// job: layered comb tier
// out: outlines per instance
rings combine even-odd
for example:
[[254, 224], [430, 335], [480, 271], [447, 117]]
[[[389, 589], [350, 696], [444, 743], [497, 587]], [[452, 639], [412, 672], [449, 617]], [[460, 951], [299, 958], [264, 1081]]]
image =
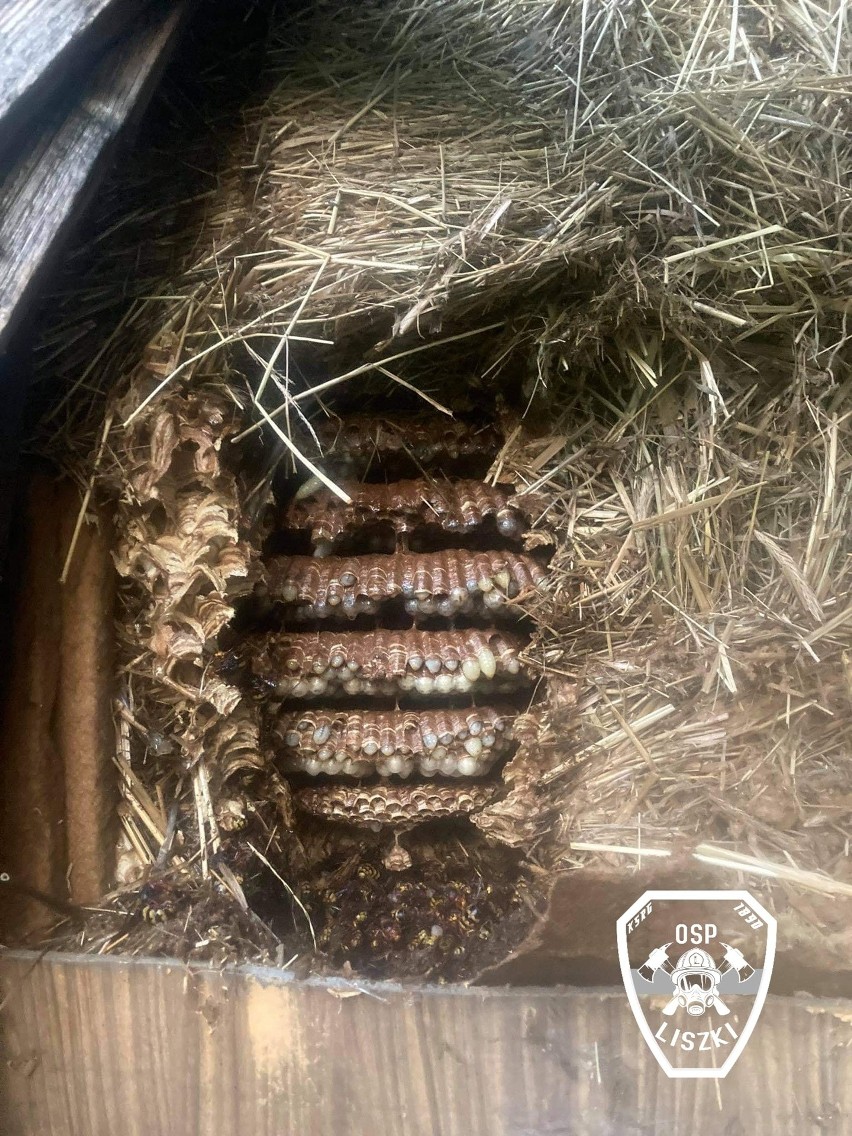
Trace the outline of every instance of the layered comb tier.
[[345, 481], [340, 486], [352, 500], [348, 504], [324, 487], [293, 502], [285, 513], [285, 525], [292, 530], [307, 530], [316, 556], [328, 556], [360, 533], [378, 530], [397, 537], [425, 530], [438, 529], [449, 534], [472, 534], [485, 531], [490, 522], [497, 533], [508, 539], [518, 539], [527, 528], [527, 515], [510, 489], [477, 481], [420, 478], [384, 484], [361, 484]]
[[[524, 669], [524, 600], [546, 584], [547, 573], [536, 556], [521, 552], [517, 544], [529, 526], [529, 500], [519, 504], [511, 489], [474, 479], [472, 469], [483, 475], [501, 446], [496, 430], [436, 418], [356, 420], [326, 422], [317, 428], [325, 468], [351, 499], [345, 503], [312, 480], [298, 489], [278, 513], [285, 527], [275, 534], [263, 564], [264, 585], [256, 623], [220, 660], [220, 672], [260, 704], [263, 744], [267, 758], [291, 781], [296, 806], [317, 819], [400, 828], [455, 817], [470, 817], [500, 796], [501, 769], [514, 753], [513, 720], [527, 706], [532, 679]], [[283, 549], [307, 549], [314, 555], [279, 555]]]
[[514, 688], [521, 670], [522, 636], [493, 629], [446, 630], [430, 632], [413, 629], [398, 631], [380, 629], [366, 632], [284, 632], [251, 638], [232, 654], [231, 665], [242, 668], [242, 680], [255, 694], [296, 699], [343, 695], [403, 695], [464, 694]]
[[468, 815], [482, 809], [496, 797], [498, 788], [497, 784], [474, 784], [460, 787], [433, 784], [429, 785], [383, 786], [376, 788], [342, 785], [311, 786], [296, 790], [295, 801], [300, 808], [316, 816], [370, 826], [383, 825], [394, 827], [406, 827], [426, 821]]
[[315, 431], [323, 455], [350, 462], [369, 463], [385, 466], [399, 455], [405, 455], [418, 465], [425, 467], [439, 465], [442, 458], [474, 460], [495, 455], [502, 441], [497, 430], [489, 424], [475, 429], [458, 420], [431, 416], [419, 416], [403, 418], [352, 416], [344, 420], [331, 418], [315, 424]]
[[283, 617], [303, 621], [342, 617], [353, 618], [361, 614], [378, 615], [390, 600], [401, 599], [408, 615], [438, 615], [448, 619], [461, 614], [487, 616], [499, 610], [512, 614], [513, 600], [545, 584], [546, 573], [532, 556], [508, 551], [470, 552], [462, 548], [439, 552], [316, 558], [307, 556], [275, 557], [267, 565], [267, 583], [270, 597], [290, 606]]
[[487, 773], [498, 756], [505, 756], [510, 747], [512, 713], [491, 707], [478, 707], [465, 710], [384, 711], [378, 710], [281, 712], [272, 719], [269, 734], [279, 766], [284, 772], [333, 775], [399, 777], [406, 778], [416, 773], [426, 776], [475, 777]]

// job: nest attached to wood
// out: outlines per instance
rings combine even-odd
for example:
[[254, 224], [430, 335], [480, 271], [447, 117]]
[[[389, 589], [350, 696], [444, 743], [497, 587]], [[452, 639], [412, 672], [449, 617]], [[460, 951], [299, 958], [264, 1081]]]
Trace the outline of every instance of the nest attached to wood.
[[[171, 167], [138, 173], [140, 201], [160, 200], [171, 230], [140, 252], [137, 236], [151, 231], [151, 212], [134, 217], [118, 188], [103, 201], [104, 226], [124, 216], [58, 311], [44, 344], [74, 344], [44, 365], [67, 391], [45, 419], [44, 443], [86, 483], [119, 499], [118, 570], [132, 582], [122, 617], [125, 828], [137, 858], [156, 865], [173, 856], [206, 872], [232, 804], [228, 780], [260, 767], [253, 724], [208, 667], [211, 645], [234, 611], [228, 589], [249, 570], [252, 553], [245, 536], [270, 484], [240, 453], [282, 447], [301, 466], [312, 418], [328, 413], [327, 401], [376, 383], [449, 413], [496, 400], [517, 421], [493, 470], [541, 502], [532, 540], [553, 547], [550, 588], [531, 611], [539, 629], [528, 656], [550, 687], [537, 744], [548, 772], [524, 766], [490, 835], [529, 851], [548, 870], [682, 856], [768, 878], [798, 893], [852, 896], [847, 834], [852, 806], [852, 686], [850, 364], [850, 41], [845, 8], [827, 3], [716, 6], [693, 2], [447, 0], [439, 4], [317, 4], [270, 35], [260, 99], [228, 133], [215, 124], [221, 174], [187, 217], [166, 189]], [[266, 832], [278, 840], [288, 824], [287, 788], [279, 784]], [[243, 905], [237, 881], [223, 881]]]

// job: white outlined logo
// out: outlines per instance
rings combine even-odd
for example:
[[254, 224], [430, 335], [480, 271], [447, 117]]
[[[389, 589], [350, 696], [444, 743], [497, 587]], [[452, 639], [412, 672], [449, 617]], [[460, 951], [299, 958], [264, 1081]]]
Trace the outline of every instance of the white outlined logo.
[[648, 891], [617, 920], [618, 953], [624, 984], [633, 1014], [651, 1051], [667, 1075], [674, 1078], [724, 1078], [740, 1056], [756, 1024], [766, 998], [774, 960], [777, 928], [775, 918], [746, 891], [684, 891]]

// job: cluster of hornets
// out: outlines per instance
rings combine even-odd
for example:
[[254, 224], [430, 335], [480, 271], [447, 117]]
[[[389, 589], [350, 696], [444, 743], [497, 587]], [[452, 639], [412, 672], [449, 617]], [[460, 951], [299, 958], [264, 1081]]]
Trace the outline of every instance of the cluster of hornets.
[[408, 955], [446, 974], [508, 919], [525, 920], [532, 905], [518, 855], [487, 844], [475, 820], [505, 790], [501, 773], [517, 749], [516, 721], [531, 705], [536, 685], [523, 660], [531, 629], [522, 606], [546, 582], [546, 564], [523, 547], [532, 504], [509, 485], [483, 480], [504, 440], [493, 424], [473, 425], [437, 417], [329, 419], [318, 428], [326, 480], [284, 478], [276, 491], [275, 520], [266, 535], [258, 576], [235, 621], [218, 665], [220, 675], [257, 705], [264, 758], [289, 784], [299, 822], [347, 835], [301, 892], [318, 932], [318, 947], [338, 962], [348, 959], [369, 973], [371, 961]]

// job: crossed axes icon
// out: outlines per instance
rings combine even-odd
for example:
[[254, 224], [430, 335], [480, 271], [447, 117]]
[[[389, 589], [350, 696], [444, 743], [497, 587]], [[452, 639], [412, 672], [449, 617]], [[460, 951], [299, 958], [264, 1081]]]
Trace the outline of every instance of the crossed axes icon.
[[[655, 973], [659, 970], [671, 975], [675, 968], [668, 956], [668, 950], [673, 943], [669, 942], [652, 950], [647, 959], [638, 969], [639, 974], [648, 981], [653, 981]], [[722, 941], [721, 945], [726, 949], [723, 960], [718, 969], [720, 976], [736, 970], [740, 982], [744, 982], [754, 973], [754, 969], [746, 960], [740, 950]], [[714, 1007], [720, 1015], [726, 1016], [730, 1013], [729, 1009], [717, 994], [714, 1001]], [[676, 994], [661, 1012], [669, 1017], [678, 1007], [678, 997]]]

